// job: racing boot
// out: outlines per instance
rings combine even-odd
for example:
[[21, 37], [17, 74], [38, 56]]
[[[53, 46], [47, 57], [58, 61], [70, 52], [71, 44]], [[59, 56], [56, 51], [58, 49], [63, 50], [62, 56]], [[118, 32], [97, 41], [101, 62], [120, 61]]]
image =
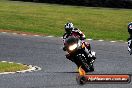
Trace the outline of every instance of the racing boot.
[[94, 62], [96, 58], [96, 52], [89, 50], [86, 48], [85, 47], [85, 51], [90, 59], [91, 59], [90, 63], [94, 63]]
[[94, 63], [94, 62], [96, 58], [96, 52], [92, 51], [91, 51], [90, 55], [91, 61], [90, 63]]

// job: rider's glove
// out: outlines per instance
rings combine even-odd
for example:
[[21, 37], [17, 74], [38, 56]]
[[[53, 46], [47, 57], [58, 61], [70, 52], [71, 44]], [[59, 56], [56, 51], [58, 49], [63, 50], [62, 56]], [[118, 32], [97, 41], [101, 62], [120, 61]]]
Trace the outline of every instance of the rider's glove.
[[87, 38], [83, 37], [80, 37], [80, 40], [85, 40]]
[[67, 54], [65, 55], [67, 59], [72, 60], [70, 61], [74, 62], [74, 59], [69, 55], [71, 54]]

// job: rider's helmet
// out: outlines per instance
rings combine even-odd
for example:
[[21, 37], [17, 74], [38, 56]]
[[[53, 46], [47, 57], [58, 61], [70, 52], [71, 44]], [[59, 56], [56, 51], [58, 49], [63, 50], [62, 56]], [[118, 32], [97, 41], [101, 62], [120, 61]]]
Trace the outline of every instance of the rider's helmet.
[[70, 34], [73, 29], [74, 28], [73, 23], [66, 23], [65, 25], [65, 29], [66, 33]]
[[132, 33], [132, 23], [131, 21], [128, 25], [128, 31], [131, 35]]

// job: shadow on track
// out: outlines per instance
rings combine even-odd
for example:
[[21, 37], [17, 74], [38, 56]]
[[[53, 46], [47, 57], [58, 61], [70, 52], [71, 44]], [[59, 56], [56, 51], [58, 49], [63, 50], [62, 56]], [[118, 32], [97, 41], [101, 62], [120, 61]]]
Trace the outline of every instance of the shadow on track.
[[79, 73], [77, 72], [45, 72], [48, 73]]

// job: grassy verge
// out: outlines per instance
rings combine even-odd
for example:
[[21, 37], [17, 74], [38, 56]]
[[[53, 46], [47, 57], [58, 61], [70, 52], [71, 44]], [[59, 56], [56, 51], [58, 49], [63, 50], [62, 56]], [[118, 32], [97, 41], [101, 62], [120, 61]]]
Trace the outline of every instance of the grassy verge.
[[81, 30], [86, 34], [87, 38], [97, 39], [112, 40], [125, 40], [128, 38], [127, 27], [127, 23], [131, 21], [132, 21], [132, 10], [130, 9], [115, 9], [109, 8], [93, 7], [89, 7], [71, 6], [67, 6], [52, 4], [37, 3], [25, 2], [18, 2], [3, 0], [1, 1], [0, 2], [0, 29], [15, 31], [37, 33], [47, 35], [62, 36], [64, 31], [64, 24], [69, 21], [73, 22], [77, 28], [78, 27]]
[[3, 72], [12, 72], [24, 70], [28, 69], [28, 67], [24, 65], [20, 64], [12, 63], [4, 62], [0, 62], [0, 73]]

